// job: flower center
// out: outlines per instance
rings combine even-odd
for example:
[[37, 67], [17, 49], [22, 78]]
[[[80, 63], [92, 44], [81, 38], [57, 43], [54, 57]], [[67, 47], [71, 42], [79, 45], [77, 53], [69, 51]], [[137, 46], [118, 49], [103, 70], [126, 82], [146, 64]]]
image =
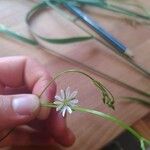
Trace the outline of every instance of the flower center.
[[68, 106], [70, 99], [64, 99], [63, 105], [66, 106]]

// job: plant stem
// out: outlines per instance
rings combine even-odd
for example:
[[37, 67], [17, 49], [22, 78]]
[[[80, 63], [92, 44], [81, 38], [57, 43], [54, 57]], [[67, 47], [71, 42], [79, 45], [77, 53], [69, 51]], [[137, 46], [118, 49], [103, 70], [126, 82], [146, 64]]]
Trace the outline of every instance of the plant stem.
[[87, 74], [81, 71], [72, 69], [73, 70], [69, 69], [71, 70], [66, 70], [58, 74], [54, 77], [53, 78], [43, 90], [39, 96], [40, 98], [41, 96], [45, 91], [55, 80], [61, 76], [66, 73], [75, 72], [73, 73], [77, 72], [75, 73], [80, 73], [86, 76], [92, 80], [93, 80], [93, 78]]
[[[72, 110], [85, 113], [89, 113], [103, 118], [107, 120], [111, 121], [116, 124], [123, 128], [124, 129], [128, 130], [128, 131], [140, 141], [141, 149], [144, 150], [145, 150], [145, 146], [144, 142], [149, 145], [150, 145], [150, 140], [146, 139], [143, 137], [137, 132], [129, 126], [122, 121], [117, 118], [116, 117], [112, 115], [106, 114], [102, 112], [91, 109], [81, 107], [77, 106], [73, 108], [72, 109]], [[47, 103], [49, 104], [41, 104], [42, 107], [56, 108], [58, 106], [52, 103]]]
[[130, 131], [133, 135], [139, 139], [140, 139], [141, 136], [138, 134], [132, 129], [125, 124], [121, 121], [111, 115], [108, 115], [102, 112], [97, 111], [85, 108], [79, 107], [75, 107], [74, 110], [77, 111], [81, 112], [85, 112], [99, 116], [102, 116], [100, 117], [104, 118], [108, 120], [112, 120], [110, 121], [114, 122], [124, 128]]

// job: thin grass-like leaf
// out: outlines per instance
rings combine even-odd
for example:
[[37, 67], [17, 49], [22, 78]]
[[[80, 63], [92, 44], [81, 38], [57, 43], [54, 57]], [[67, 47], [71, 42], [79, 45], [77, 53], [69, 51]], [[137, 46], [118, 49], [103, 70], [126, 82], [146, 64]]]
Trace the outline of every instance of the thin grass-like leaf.
[[[32, 34], [33, 34], [38, 38], [49, 43], [56, 44], [68, 44], [78, 42], [86, 41], [94, 38], [93, 37], [93, 36], [88, 35], [86, 36], [68, 37], [70, 38], [47, 38], [42, 36], [38, 34], [32, 30], [31, 29]], [[32, 19], [32, 15], [33, 17], [35, 13], [36, 15], [37, 10], [39, 11], [44, 8], [49, 7], [49, 6], [53, 8], [53, 6], [50, 2], [45, 0], [34, 7], [29, 11], [26, 17], [26, 20], [29, 26], [30, 26], [30, 20]]]
[[35, 40], [31, 39], [25, 37], [20, 34], [18, 34], [18, 33], [11, 30], [5, 27], [4, 25], [0, 25], [0, 33], [5, 35], [6, 36], [12, 37], [12, 38], [23, 42], [29, 44], [34, 45], [38, 45], [38, 44]]
[[[135, 20], [138, 22], [145, 24], [148, 24], [146, 23], [150, 22], [150, 15], [147, 10], [147, 9], [144, 8], [144, 6], [140, 6], [140, 3], [139, 5], [135, 3], [128, 3], [128, 5], [127, 7], [125, 3], [123, 2], [125, 1], [120, 2], [121, 5], [119, 7], [117, 2], [116, 5], [114, 2], [112, 5], [111, 0], [107, 1], [108, 0], [76, 0], [72, 1], [82, 5], [87, 5], [101, 8], [102, 9], [116, 13], [120, 14], [121, 15], [125, 15], [126, 17], [130, 17], [130, 19]], [[135, 11], [129, 9], [128, 7], [129, 6], [130, 6], [134, 7], [138, 9], [143, 10], [144, 13], [139, 13]], [[144, 21], [141, 21], [142, 20]], [[145, 21], [147, 22], [144, 22]]]
[[97, 88], [99, 93], [102, 94], [103, 98], [101, 99], [103, 99], [103, 103], [105, 104], [110, 108], [115, 109], [114, 102], [115, 104], [114, 98], [110, 91], [99, 81], [92, 77], [86, 73], [83, 72], [83, 71], [71, 69], [72, 70], [67, 70], [60, 73], [53, 78], [53, 80], [51, 80], [48, 84], [43, 90], [40, 94], [39, 97], [41, 97], [41, 96], [50, 85], [58, 78], [67, 73], [77, 73], [83, 75], [91, 80], [95, 87], [96, 86]]
[[[112, 122], [116, 124], [117, 125], [118, 125], [124, 129], [125, 129], [129, 132], [140, 142], [141, 150], [146, 150], [145, 144], [146, 145], [150, 145], [150, 140], [145, 138], [132, 128], [125, 123], [119, 119], [112, 115], [107, 114], [102, 112], [91, 109], [85, 108], [79, 106], [75, 106], [73, 109], [72, 107], [73, 111], [77, 112], [86, 113], [87, 113], [103, 118]], [[53, 104], [55, 103], [51, 103], [43, 104], [41, 102], [41, 107], [56, 108], [57, 108], [57, 105]]]
[[130, 102], [134, 102], [139, 103], [147, 107], [150, 107], [150, 101], [139, 98], [133, 97], [123, 97], [129, 100]]
[[93, 39], [93, 37], [91, 36], [80, 36], [76, 37], [64, 38], [58, 39], [60, 38], [54, 39], [46, 38], [38, 35], [38, 39], [39, 38], [49, 43], [56, 44], [67, 44], [79, 42], [85, 41]]

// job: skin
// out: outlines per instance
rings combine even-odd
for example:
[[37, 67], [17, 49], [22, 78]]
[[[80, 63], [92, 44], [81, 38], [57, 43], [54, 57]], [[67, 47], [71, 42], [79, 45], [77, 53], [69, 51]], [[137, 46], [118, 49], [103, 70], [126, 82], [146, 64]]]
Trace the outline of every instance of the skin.
[[[49, 72], [40, 63], [33, 59], [27, 57], [21, 56], [16, 57], [8, 57], [0, 58], [0, 117], [0, 137], [5, 134], [11, 129], [15, 127], [15, 129], [7, 138], [0, 142], [0, 147], [6, 146], [23, 145], [48, 145], [58, 143], [64, 146], [70, 146], [74, 143], [75, 139], [74, 135], [67, 126], [66, 123], [65, 118], [63, 118], [61, 114], [57, 112], [53, 109], [50, 110], [46, 108], [41, 108], [39, 104], [37, 109], [29, 116], [25, 116], [21, 117], [17, 115], [17, 114], [13, 112], [11, 104], [13, 99], [21, 94], [26, 94], [39, 95], [51, 79]], [[53, 100], [56, 92], [56, 87], [55, 82], [46, 90], [40, 98], [36, 96], [39, 102], [48, 100], [51, 101]]]

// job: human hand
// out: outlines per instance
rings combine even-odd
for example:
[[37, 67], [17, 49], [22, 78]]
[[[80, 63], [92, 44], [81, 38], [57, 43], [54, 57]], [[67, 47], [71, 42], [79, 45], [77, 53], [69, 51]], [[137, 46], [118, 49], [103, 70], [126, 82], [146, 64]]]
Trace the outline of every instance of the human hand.
[[51, 109], [50, 113], [48, 108], [40, 108], [40, 102], [42, 101], [53, 100], [56, 90], [55, 84], [52, 84], [43, 94], [40, 99], [35, 95], [39, 95], [51, 79], [48, 71], [43, 66], [33, 59], [22, 56], [18, 57], [8, 57], [0, 58], [0, 138], [6, 134], [10, 129], [15, 128], [15, 129], [5, 140], [1, 141], [0, 146], [17, 145], [39, 145], [44, 144], [48, 145], [56, 142], [60, 144], [65, 146], [69, 146], [73, 144], [75, 140], [73, 133], [67, 128], [65, 120], [59, 113], [52, 109]]

